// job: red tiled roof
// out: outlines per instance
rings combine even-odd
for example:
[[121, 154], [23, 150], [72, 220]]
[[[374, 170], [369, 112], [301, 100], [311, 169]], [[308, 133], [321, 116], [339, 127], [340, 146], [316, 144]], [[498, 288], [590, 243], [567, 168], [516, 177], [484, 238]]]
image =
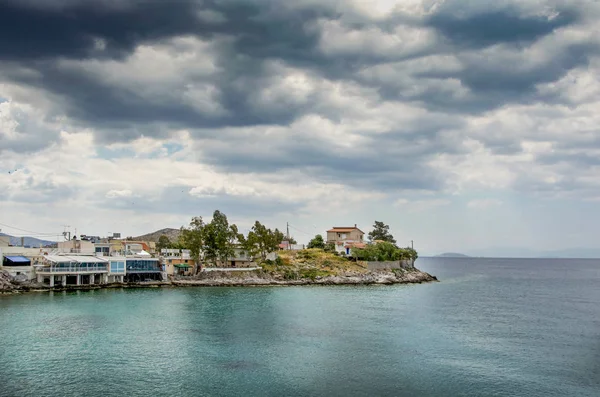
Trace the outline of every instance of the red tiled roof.
[[329, 232], [353, 232], [351, 231], [357, 230], [362, 233], [365, 234], [357, 227], [334, 227], [331, 229], [326, 231]]

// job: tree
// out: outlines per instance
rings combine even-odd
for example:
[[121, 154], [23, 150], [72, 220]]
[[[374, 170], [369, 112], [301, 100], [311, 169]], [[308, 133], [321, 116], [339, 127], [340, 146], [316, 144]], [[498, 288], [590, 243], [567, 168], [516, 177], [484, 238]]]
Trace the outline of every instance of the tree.
[[379, 240], [387, 242], [394, 244], [397, 242], [396, 241], [389, 231], [389, 226], [380, 221], [375, 221], [372, 231], [368, 233], [368, 238], [370, 242], [374, 241]]
[[410, 247], [407, 247], [403, 249], [406, 259], [416, 260], [418, 258], [418, 254], [417, 251]]
[[308, 248], [315, 248], [324, 249], [325, 247], [325, 243], [322, 235], [318, 234], [314, 237], [314, 238], [310, 240], [308, 244]]
[[195, 264], [196, 273], [198, 273], [200, 269], [200, 261], [202, 254], [204, 243], [204, 230], [205, 226], [202, 217], [195, 217], [191, 220], [188, 228], [182, 227], [179, 241], [180, 245], [180, 248], [185, 248], [190, 250], [190, 257], [194, 260]]
[[156, 250], [160, 253], [161, 250], [164, 249], [171, 248], [172, 243], [171, 242], [169, 238], [165, 235], [164, 234], [160, 236], [157, 243], [156, 244]]
[[226, 215], [218, 210], [213, 213], [213, 218], [210, 223], [206, 224], [204, 228], [204, 234], [203, 249], [204, 257], [215, 265], [218, 261], [225, 262], [234, 255], [234, 247], [237, 240], [238, 230], [236, 225], [229, 225]]
[[259, 257], [264, 261], [269, 253], [276, 251], [284, 237], [283, 233], [278, 230], [279, 229], [272, 230], [263, 225], [258, 221], [256, 221], [252, 228], [248, 233], [248, 237], [240, 236], [240, 241], [243, 247], [249, 254], [252, 258]]

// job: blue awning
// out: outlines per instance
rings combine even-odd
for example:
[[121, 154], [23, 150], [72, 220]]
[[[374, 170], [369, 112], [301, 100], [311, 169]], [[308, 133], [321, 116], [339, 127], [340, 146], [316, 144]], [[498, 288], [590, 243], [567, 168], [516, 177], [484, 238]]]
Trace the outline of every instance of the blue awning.
[[30, 259], [27, 258], [22, 256], [5, 256], [3, 262], [3, 266], [29, 266], [31, 263]]
[[13, 262], [30, 262], [30, 259], [27, 258], [23, 256], [6, 256], [4, 257]]

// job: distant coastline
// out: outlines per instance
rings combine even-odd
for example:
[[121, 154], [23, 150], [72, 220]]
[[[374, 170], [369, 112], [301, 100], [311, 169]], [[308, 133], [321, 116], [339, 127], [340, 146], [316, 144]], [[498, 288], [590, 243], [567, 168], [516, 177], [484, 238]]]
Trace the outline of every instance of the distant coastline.
[[471, 256], [459, 253], [455, 253], [449, 252], [448, 253], [444, 253], [437, 255], [433, 256], [435, 257], [440, 258], [471, 258]]

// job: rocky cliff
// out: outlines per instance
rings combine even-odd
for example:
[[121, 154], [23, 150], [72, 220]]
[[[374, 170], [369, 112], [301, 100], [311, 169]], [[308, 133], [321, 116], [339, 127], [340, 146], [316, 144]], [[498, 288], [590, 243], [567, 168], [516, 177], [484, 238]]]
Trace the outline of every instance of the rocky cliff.
[[10, 292], [14, 292], [15, 290], [19, 289], [19, 286], [13, 282], [12, 278], [9, 274], [9, 273], [4, 270], [0, 270], [0, 293]]

